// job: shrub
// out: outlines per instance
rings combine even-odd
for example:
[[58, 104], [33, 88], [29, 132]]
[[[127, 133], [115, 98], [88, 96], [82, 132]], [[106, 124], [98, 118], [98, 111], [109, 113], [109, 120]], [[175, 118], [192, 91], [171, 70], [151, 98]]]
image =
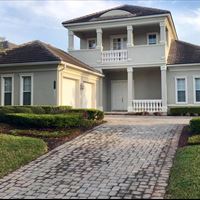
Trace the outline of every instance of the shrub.
[[37, 114], [45, 114], [45, 110], [41, 107], [39, 106], [31, 106], [27, 108], [30, 108], [32, 111], [32, 113]]
[[21, 106], [17, 106], [15, 107], [14, 108], [14, 112], [17, 113], [33, 113], [31, 108]]
[[175, 108], [171, 108], [169, 114], [173, 116], [196, 116], [200, 115], [200, 107], [173, 107]]
[[65, 113], [72, 109], [72, 107], [70, 106], [41, 106], [42, 109], [44, 109], [46, 114], [56, 114]]
[[195, 118], [191, 120], [190, 121], [190, 128], [193, 133], [200, 134], [200, 118]]
[[20, 113], [14, 114], [16, 113], [11, 113], [6, 115], [2, 118], [0, 115], [0, 120], [6, 122], [4, 123], [19, 125], [24, 127], [28, 127], [35, 128], [35, 127], [40, 128], [66, 128], [85, 127], [89, 127], [93, 125], [93, 121], [91, 120], [83, 119], [83, 117], [79, 114], [68, 114], [70, 115], [64, 114], [53, 114], [55, 115], [49, 114], [41, 114], [43, 115], [31, 114]]
[[15, 113], [15, 108], [12, 106], [3, 106], [1, 107], [0, 108], [0, 114], [13, 113]]
[[67, 112], [78, 113], [82, 113], [84, 118], [90, 120], [103, 120], [104, 118], [104, 112], [96, 109], [72, 109]]

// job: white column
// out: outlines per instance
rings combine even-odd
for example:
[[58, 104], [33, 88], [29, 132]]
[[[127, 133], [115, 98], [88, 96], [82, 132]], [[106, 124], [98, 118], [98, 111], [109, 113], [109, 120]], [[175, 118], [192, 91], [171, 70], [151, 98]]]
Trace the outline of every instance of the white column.
[[160, 43], [162, 44], [166, 44], [166, 26], [165, 22], [160, 22]]
[[70, 30], [68, 30], [68, 50], [74, 50], [74, 32]]
[[96, 28], [97, 38], [97, 44], [96, 49], [100, 49], [101, 51], [103, 49], [102, 42], [102, 30], [103, 29], [99, 28], [97, 30]]
[[167, 112], [167, 67], [168, 66], [164, 65], [160, 67], [161, 73], [161, 92], [162, 98], [163, 112]]
[[133, 69], [132, 67], [128, 67], [127, 69], [128, 77], [128, 92], [127, 90], [128, 94], [128, 112], [132, 112], [133, 111], [133, 107], [132, 103], [133, 99]]
[[98, 106], [100, 110], [104, 111], [103, 110], [103, 77], [101, 77], [99, 81], [99, 106]]
[[127, 47], [132, 47], [134, 45], [133, 36], [133, 27], [131, 26], [127, 26]]

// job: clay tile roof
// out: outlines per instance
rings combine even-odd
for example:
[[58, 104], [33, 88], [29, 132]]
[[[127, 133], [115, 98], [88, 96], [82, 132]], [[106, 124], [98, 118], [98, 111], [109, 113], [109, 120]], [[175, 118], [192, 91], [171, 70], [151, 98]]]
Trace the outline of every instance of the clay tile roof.
[[3, 52], [0, 52], [0, 65], [3, 64], [17, 64], [21, 63], [38, 62], [60, 61], [63, 61], [77, 66], [94, 72], [100, 73], [99, 71], [80, 61], [62, 50], [40, 41], [35, 41], [20, 45], [12, 49], [9, 49]]
[[[63, 25], [68, 24], [85, 22], [98, 21], [110, 20], [114, 19], [127, 18], [133, 17], [146, 16], [164, 14], [170, 14], [170, 11], [153, 8], [144, 7], [131, 5], [123, 5], [114, 8], [105, 10], [100, 12], [97, 12], [92, 14], [77, 18], [73, 19], [63, 22]], [[130, 14], [119, 16], [121, 15], [115, 16], [99, 17], [102, 15], [107, 12], [111, 11], [113, 10], [121, 10], [129, 12]]]
[[172, 41], [169, 53], [168, 59], [168, 63], [169, 65], [178, 64], [185, 64], [200, 63], [200, 46], [195, 45], [181, 41], [177, 40], [173, 40], [175, 41]]

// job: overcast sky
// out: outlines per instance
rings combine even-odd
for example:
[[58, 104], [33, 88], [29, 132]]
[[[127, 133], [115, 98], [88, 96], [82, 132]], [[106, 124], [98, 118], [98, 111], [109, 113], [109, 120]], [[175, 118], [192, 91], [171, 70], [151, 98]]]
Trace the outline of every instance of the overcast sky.
[[60, 0], [55, 1], [39, 0], [28, 1], [4, 0], [0, 0], [0, 36], [6, 37], [10, 41], [19, 44], [34, 40], [40, 40], [62, 49], [67, 50], [67, 30], [63, 27], [61, 23], [66, 20], [92, 13], [124, 4], [129, 4], [136, 5], [159, 8], [169, 10], [172, 12], [173, 17], [180, 41], [182, 40], [200, 45], [200, 0], [148, 0], [144, 1], [142, 0], [122, 1], [111, 0], [93, 1], [81, 0], [83, 1], [69, 0], [62, 1]]

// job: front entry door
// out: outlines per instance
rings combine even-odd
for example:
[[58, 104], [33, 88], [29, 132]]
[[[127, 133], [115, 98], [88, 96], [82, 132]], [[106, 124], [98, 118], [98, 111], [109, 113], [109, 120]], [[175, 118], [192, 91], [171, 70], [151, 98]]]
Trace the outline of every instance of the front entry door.
[[115, 81], [112, 81], [111, 84], [111, 107], [112, 111], [127, 111], [127, 81], [125, 80], [119, 80]]

